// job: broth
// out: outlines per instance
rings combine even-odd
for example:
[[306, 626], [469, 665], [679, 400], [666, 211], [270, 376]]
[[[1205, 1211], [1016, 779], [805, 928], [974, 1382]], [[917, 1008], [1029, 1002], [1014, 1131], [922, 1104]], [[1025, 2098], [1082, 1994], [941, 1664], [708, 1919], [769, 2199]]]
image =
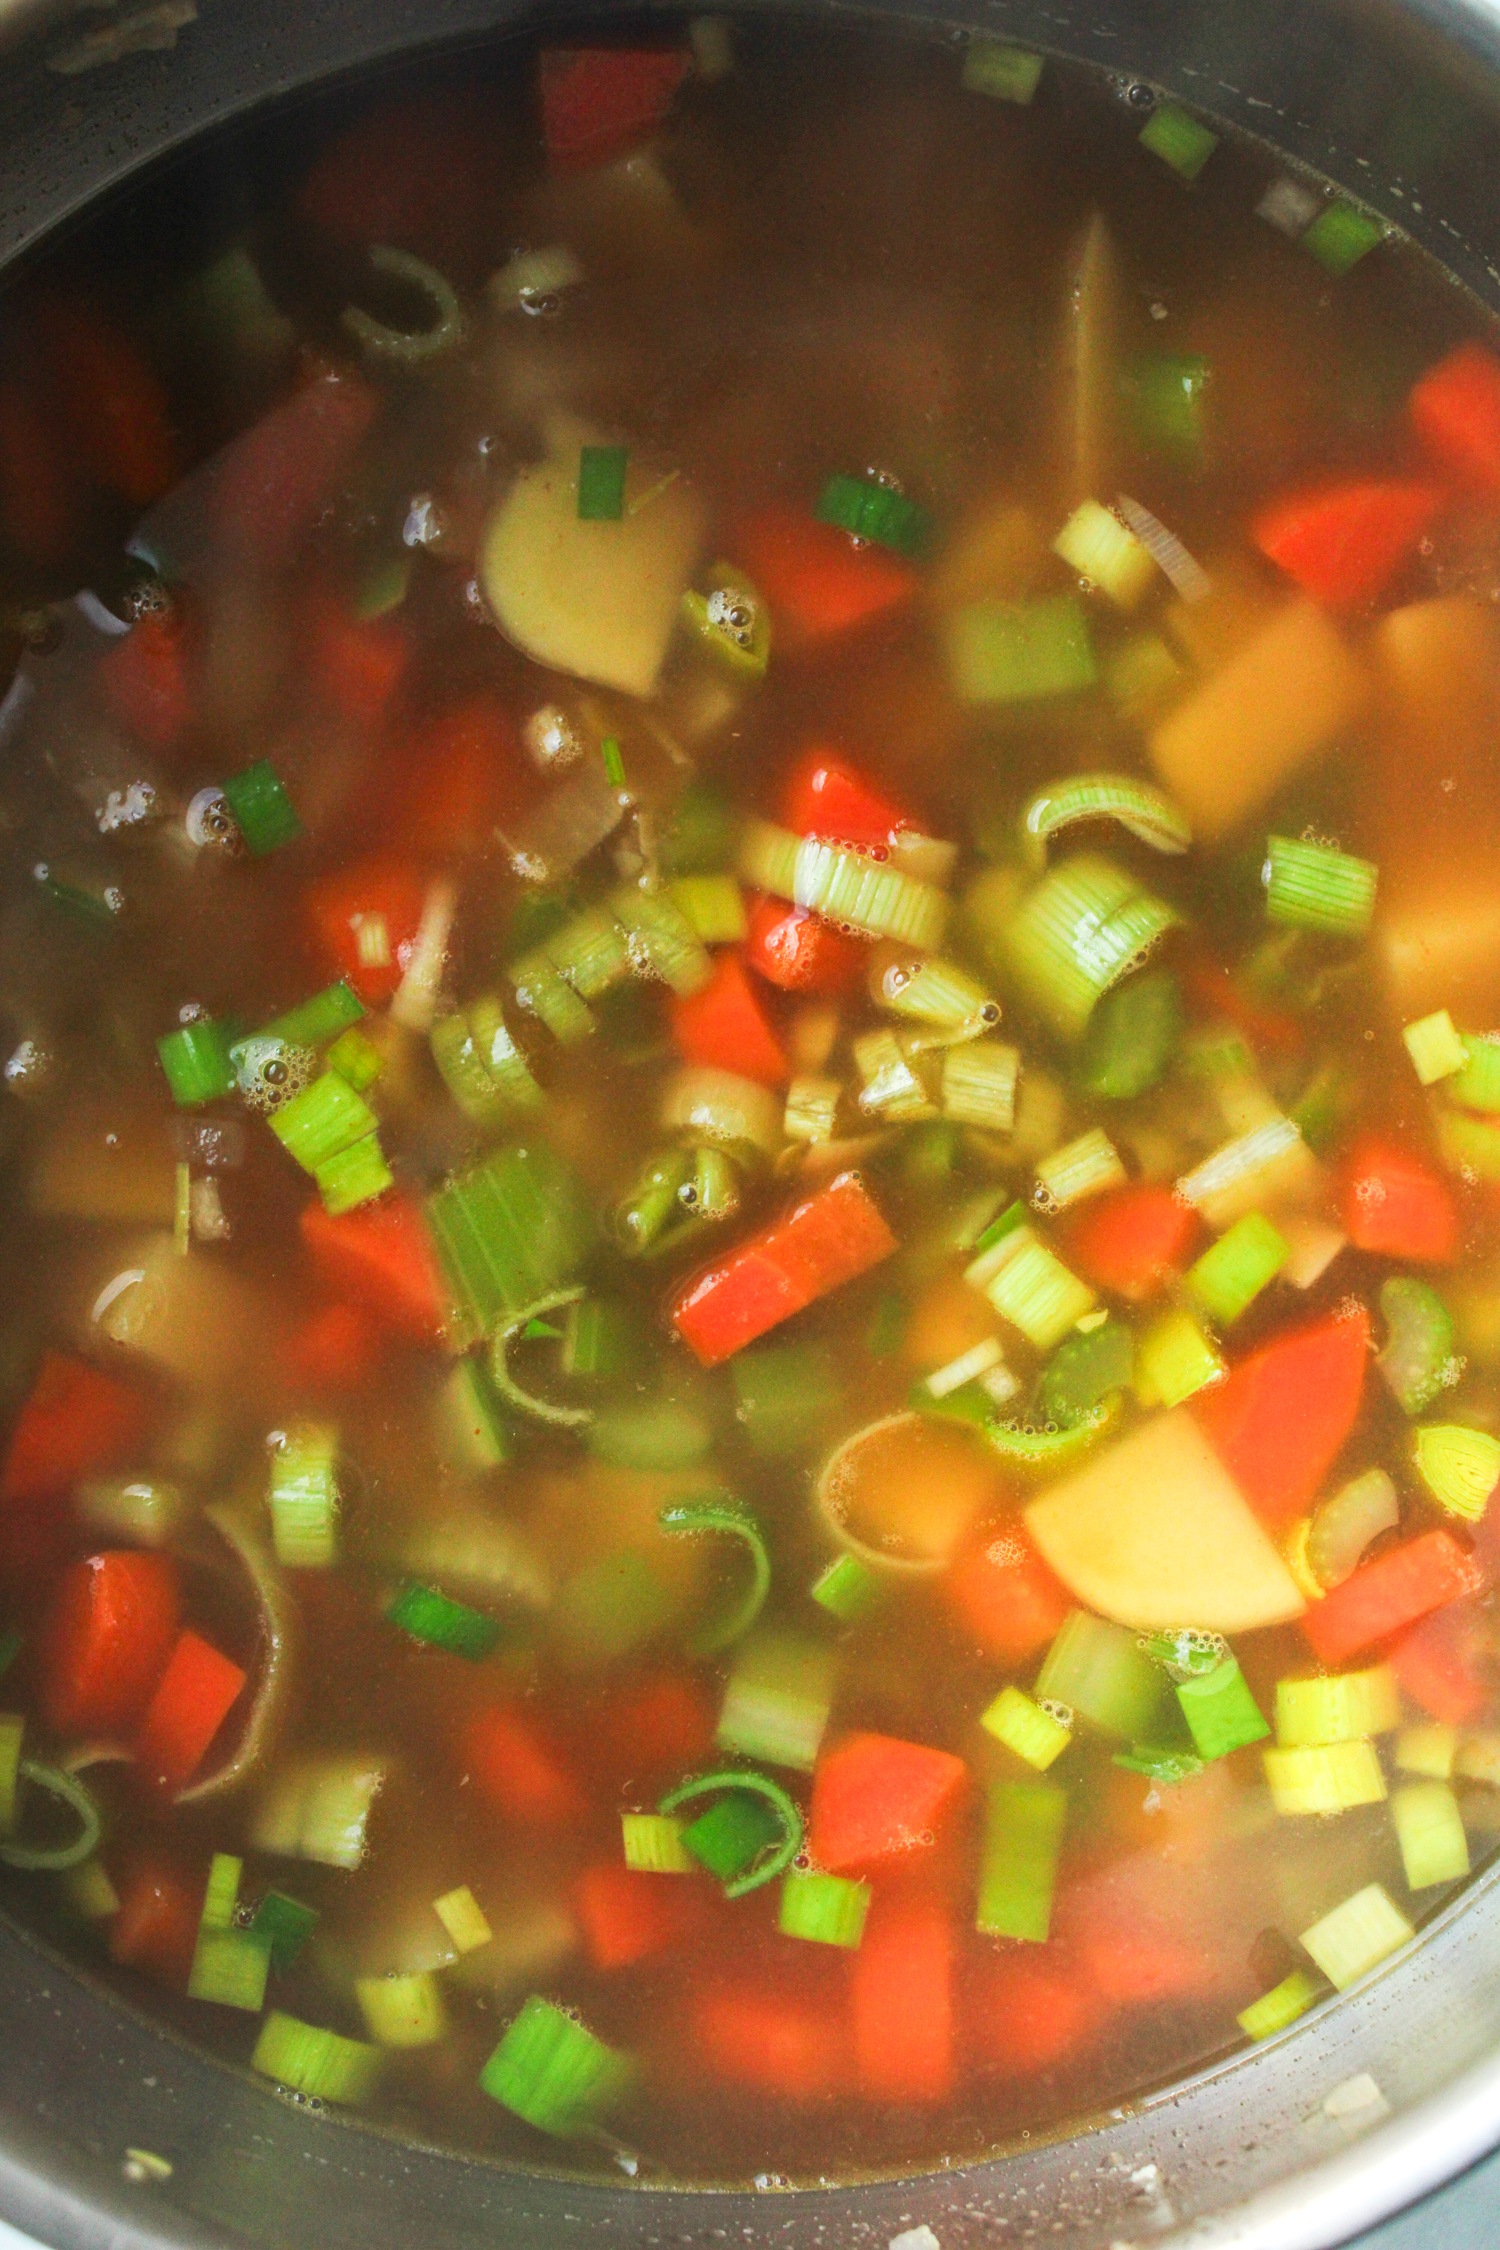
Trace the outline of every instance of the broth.
[[995, 46], [712, 19], [650, 49], [497, 49], [280, 114], [140, 191], [12, 285], [0, 330], [0, 502], [15, 677], [2, 710], [8, 1450], [0, 1477], [0, 1798], [11, 1905], [200, 2041], [287, 2089], [462, 2147], [613, 2174], [777, 2185], [958, 2161], [1127, 2100], [1289, 2022], [1386, 1958], [1487, 1854], [1500, 1807], [1489, 1496], [1500, 1475], [1495, 719], [1500, 709], [1500, 370], [1459, 293], [1356, 209], [1141, 89]]

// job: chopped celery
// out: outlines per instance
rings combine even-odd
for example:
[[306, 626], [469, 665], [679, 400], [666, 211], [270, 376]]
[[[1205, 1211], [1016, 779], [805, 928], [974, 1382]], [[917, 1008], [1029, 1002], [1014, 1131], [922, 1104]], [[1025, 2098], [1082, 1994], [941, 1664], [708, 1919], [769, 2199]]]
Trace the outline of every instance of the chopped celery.
[[1131, 1383], [1135, 1343], [1130, 1329], [1113, 1318], [1092, 1329], [1069, 1336], [1059, 1346], [1043, 1371], [1038, 1393], [1038, 1408], [1045, 1419], [1067, 1430], [1087, 1421], [1111, 1394], [1121, 1391]]
[[1103, 592], [1118, 609], [1129, 611], [1138, 606], [1156, 579], [1157, 565], [1149, 550], [1111, 510], [1091, 498], [1080, 503], [1052, 542], [1053, 552], [1090, 586]]
[[762, 1631], [740, 1647], [724, 1693], [716, 1736], [720, 1750], [807, 1772], [812, 1771], [831, 1708], [835, 1663], [834, 1651], [825, 1643], [783, 1631]]
[[1295, 1123], [1289, 1117], [1275, 1116], [1228, 1141], [1176, 1183], [1176, 1193], [1198, 1208], [1208, 1224], [1216, 1230], [1226, 1229], [1247, 1210], [1304, 1199], [1306, 1192], [1322, 1193], [1323, 1176]]
[[447, 2034], [448, 2018], [437, 1976], [425, 1971], [412, 1974], [392, 1974], [354, 1979], [353, 1990], [372, 2040], [382, 2048], [407, 2049], [435, 2045]]
[[981, 1379], [1003, 1364], [1003, 1353], [997, 1337], [986, 1337], [943, 1367], [934, 1370], [914, 1386], [910, 1403], [919, 1411], [937, 1406], [967, 1386], [981, 1383]]
[[867, 1615], [879, 1605], [889, 1590], [889, 1582], [877, 1576], [853, 1554], [843, 1552], [827, 1563], [814, 1580], [809, 1590], [811, 1599], [842, 1623], [850, 1624]]
[[1008, 1132], [1014, 1126], [1020, 1050], [998, 1039], [979, 1039], [948, 1048], [943, 1058], [938, 1097], [943, 1117], [953, 1123], [974, 1126], [982, 1130]]
[[1143, 1406], [1162, 1405], [1173, 1408], [1225, 1376], [1225, 1364], [1190, 1312], [1177, 1306], [1159, 1315], [1137, 1340], [1133, 1381], [1137, 1402]]
[[1072, 1740], [1072, 1725], [1055, 1714], [1061, 1706], [1044, 1707], [1013, 1685], [1007, 1685], [979, 1717], [982, 1728], [1037, 1771], [1046, 1771]]
[[1221, 1326], [1232, 1326], [1287, 1262], [1291, 1248], [1272, 1223], [1257, 1211], [1243, 1214], [1198, 1259], [1185, 1275], [1186, 1287], [1206, 1315]]
[[1318, 1508], [1308, 1528], [1305, 1557], [1320, 1590], [1329, 1590], [1348, 1577], [1373, 1539], [1398, 1525], [1401, 1510], [1393, 1481], [1384, 1470], [1372, 1469], [1346, 1482]]
[[961, 703], [984, 706], [1032, 702], [1085, 692], [1097, 683], [1098, 669], [1083, 605], [1074, 594], [1027, 602], [978, 601], [949, 613], [944, 628], [950, 686]]
[[1400, 1407], [1411, 1417], [1423, 1412], [1456, 1378], [1460, 1365], [1453, 1360], [1454, 1324], [1442, 1300], [1429, 1285], [1409, 1276], [1392, 1276], [1381, 1285], [1380, 1308], [1387, 1325], [1387, 1340], [1375, 1363]]
[[538, 1995], [529, 1997], [481, 2071], [479, 2082], [484, 2092], [540, 2131], [563, 2138], [594, 2126], [622, 2102], [636, 2079], [634, 2059], [597, 2039], [576, 2017]]
[[1301, 1935], [1300, 1943], [1336, 1990], [1342, 1991], [1415, 1936], [1411, 1925], [1397, 1910], [1380, 1884], [1372, 1882], [1336, 1907]]
[[483, 1000], [435, 1020], [429, 1035], [434, 1061], [452, 1096], [471, 1121], [483, 1128], [501, 1129], [517, 1112], [540, 1106], [542, 1094], [521, 1051], [510, 1034], [499, 1001]]
[[1095, 1293], [1063, 1264], [1026, 1224], [1018, 1224], [985, 1247], [965, 1271], [965, 1280], [984, 1294], [1001, 1317], [1017, 1328], [1039, 1351], [1050, 1351], [1097, 1302]]
[[834, 1357], [825, 1345], [812, 1343], [762, 1346], [739, 1352], [730, 1363], [736, 1399], [736, 1417], [754, 1451], [776, 1460], [796, 1455], [816, 1445], [842, 1400], [842, 1389]]
[[1176, 1684], [1177, 1697], [1199, 1755], [1210, 1762], [1267, 1737], [1271, 1732], [1233, 1656], [1225, 1656], [1213, 1669]]
[[1135, 1743], [1129, 1751], [1115, 1754], [1110, 1761], [1114, 1767], [1142, 1776], [1154, 1783], [1174, 1786], [1204, 1771], [1204, 1760], [1193, 1750], [1177, 1744]]
[[1047, 1214], [1061, 1211], [1093, 1194], [1125, 1184], [1128, 1177], [1119, 1154], [1103, 1130], [1096, 1126], [1038, 1161], [1035, 1170], [1034, 1203]]
[[286, 1857], [296, 1857], [352, 1871], [360, 1866], [366, 1853], [369, 1816], [387, 1775], [380, 1761], [338, 1753], [320, 1753], [298, 1758], [278, 1767], [265, 1787], [250, 1823], [247, 1840], [254, 1850]]
[[1416, 1471], [1431, 1497], [1445, 1513], [1472, 1524], [1482, 1517], [1500, 1479], [1500, 1441], [1487, 1432], [1455, 1423], [1420, 1424], [1411, 1432], [1411, 1455]]
[[885, 1027], [859, 1035], [852, 1043], [852, 1056], [861, 1080], [859, 1107], [880, 1120], [898, 1122], [933, 1118], [936, 1114], [925, 1079], [899, 1034]]
[[1314, 841], [1273, 835], [1268, 838], [1264, 875], [1267, 918], [1275, 924], [1342, 937], [1365, 936], [1373, 918], [1379, 870], [1374, 864]]
[[1266, 1779], [1276, 1811], [1288, 1817], [1335, 1814], [1386, 1799], [1386, 1786], [1376, 1752], [1368, 1741], [1344, 1741], [1320, 1746], [1266, 1749], [1262, 1754]]
[[1282, 1748], [1322, 1746], [1360, 1740], [1393, 1730], [1400, 1722], [1400, 1695], [1396, 1676], [1388, 1665], [1380, 1664], [1350, 1673], [1278, 1681], [1276, 1689], [1275, 1714], [1277, 1742]]
[[995, 1783], [989, 1790], [976, 1911], [976, 1927], [986, 1935], [1045, 1943], [1049, 1935], [1053, 1894], [1067, 1811], [1067, 1792], [1039, 1779]]
[[459, 1954], [475, 1951], [492, 1941], [493, 1932], [469, 1885], [461, 1885], [433, 1900], [433, 1910]]
[[1188, 182], [1195, 181], [1218, 144], [1219, 136], [1190, 112], [1175, 103], [1160, 103], [1137, 138], [1142, 146], [1148, 149]]
[[293, 2092], [308, 2098], [356, 2107], [370, 2099], [378, 2082], [383, 2058], [378, 2048], [305, 2023], [275, 2009], [265, 2019], [251, 2061], [251, 2069]]
[[351, 1027], [338, 1037], [326, 1051], [326, 1063], [358, 1093], [363, 1094], [379, 1077], [384, 1067], [384, 1058], [379, 1048], [358, 1027]]
[[582, 1381], [605, 1382], [629, 1372], [634, 1356], [634, 1341], [628, 1308], [619, 1300], [579, 1295], [568, 1304], [561, 1359], [563, 1374]]
[[925, 512], [892, 487], [874, 478], [837, 474], [824, 487], [814, 510], [818, 519], [860, 539], [874, 541], [907, 556], [918, 555], [928, 542], [929, 522]]
[[1080, 1719], [1106, 1733], [1130, 1741], [1148, 1741], [1168, 1711], [1168, 1685], [1162, 1671], [1139, 1646], [1135, 1635], [1126, 1629], [1082, 1610], [1073, 1610], [1050, 1646], [1034, 1687], [1037, 1703], [1058, 1702], [1070, 1707]]
[[327, 1070], [269, 1114], [270, 1128], [298, 1163], [314, 1176], [323, 1165], [375, 1131], [378, 1120], [365, 1102], [337, 1072]]
[[745, 681], [763, 679], [769, 663], [772, 622], [769, 607], [749, 579], [732, 565], [720, 561], [711, 568], [707, 593], [690, 588], [682, 597], [681, 615], [688, 630], [732, 677]]
[[783, 1136], [790, 1142], [809, 1145], [829, 1141], [834, 1137], [838, 1109], [845, 1091], [839, 1079], [807, 1075], [794, 1078], [788, 1085], [782, 1127]]
[[333, 1217], [356, 1208], [384, 1193], [394, 1185], [394, 1176], [387, 1162], [377, 1134], [370, 1133], [318, 1164], [314, 1171], [314, 1178], [325, 1208]]
[[1403, 1027], [1402, 1037], [1419, 1081], [1424, 1086], [1435, 1084], [1464, 1071], [1468, 1056], [1468, 1044], [1457, 1032], [1447, 1009], [1441, 1009]]
[[683, 1841], [683, 1823], [671, 1815], [626, 1813], [621, 1816], [624, 1864], [633, 1871], [660, 1874], [692, 1874], [703, 1864], [688, 1851]]
[[1340, 277], [1385, 240], [1390, 231], [1384, 223], [1342, 199], [1336, 198], [1328, 203], [1299, 237], [1300, 245], [1333, 275]]
[[803, 1871], [793, 1868], [783, 1877], [777, 1927], [786, 1936], [855, 1950], [860, 1945], [872, 1895], [868, 1883], [814, 1870]]
[[1447, 1781], [1453, 1776], [1460, 1735], [1455, 1726], [1433, 1720], [1403, 1727], [1397, 1736], [1394, 1748], [1394, 1759], [1398, 1771], [1429, 1779]]
[[426, 1206], [429, 1224], [450, 1286], [480, 1333], [488, 1334], [503, 1316], [513, 1314], [564, 1283], [586, 1256], [592, 1233], [587, 1204], [572, 1171], [543, 1143], [500, 1150], [429, 1197]]
[[289, 1427], [272, 1456], [268, 1496], [276, 1557], [286, 1567], [313, 1568], [328, 1567], [337, 1559], [339, 1496], [337, 1468], [338, 1431], [329, 1425], [304, 1422]]
[[708, 1811], [683, 1829], [684, 1847], [722, 1879], [726, 1896], [734, 1899], [775, 1879], [789, 1868], [803, 1846], [803, 1818], [785, 1788], [759, 1773], [734, 1769], [694, 1777], [674, 1787], [660, 1802], [659, 1811], [667, 1815], [706, 1795], [714, 1800]]
[[1104, 994], [1090, 1016], [1075, 1068], [1076, 1079], [1085, 1092], [1110, 1100], [1133, 1100], [1160, 1081], [1181, 1040], [1184, 1018], [1179, 984], [1170, 971], [1156, 970], [1129, 976]]
[[1440, 1149], [1445, 1165], [1468, 1180], [1500, 1181], [1500, 1120], [1443, 1106], [1437, 1113], [1437, 1130]]
[[942, 942], [950, 905], [943, 891], [887, 862], [812, 836], [798, 837], [758, 819], [746, 823], [739, 842], [738, 869], [744, 881], [869, 936], [890, 938], [922, 949], [934, 949]]
[[233, 2007], [258, 2015], [263, 2007], [271, 1960], [271, 1947], [251, 1929], [203, 1925], [199, 1928], [187, 1985], [188, 1998]]
[[1402, 1784], [1391, 1796], [1391, 1815], [1399, 1843], [1407, 1885], [1411, 1892], [1467, 1878], [1471, 1868], [1466, 1835], [1454, 1790], [1445, 1780], [1429, 1779]]
[[653, 891], [637, 885], [624, 885], [611, 895], [610, 905], [624, 935], [629, 963], [638, 973], [655, 978], [681, 996], [699, 990], [712, 976], [712, 962], [698, 933], [668, 891]]
[[1000, 1021], [1000, 1007], [983, 985], [950, 961], [878, 948], [866, 983], [874, 1005], [921, 1023], [953, 1031], [992, 1028]]
[[990, 946], [998, 967], [1007, 972], [1029, 1004], [1067, 1041], [1081, 1041], [1096, 1004], [1108, 990], [1141, 963], [1178, 917], [1175, 911], [1143, 890], [1133, 876], [1094, 855], [1079, 855], [1059, 863], [1018, 902], [994, 931]]
[[1284, 2029], [1306, 2012], [1319, 1998], [1323, 1987], [1305, 1971], [1296, 1968], [1277, 1985], [1239, 2013], [1236, 2020], [1247, 2038], [1262, 2040]]
[[1044, 67], [1044, 56], [982, 35], [975, 35], [965, 47], [960, 83], [965, 89], [1025, 106], [1031, 104]]

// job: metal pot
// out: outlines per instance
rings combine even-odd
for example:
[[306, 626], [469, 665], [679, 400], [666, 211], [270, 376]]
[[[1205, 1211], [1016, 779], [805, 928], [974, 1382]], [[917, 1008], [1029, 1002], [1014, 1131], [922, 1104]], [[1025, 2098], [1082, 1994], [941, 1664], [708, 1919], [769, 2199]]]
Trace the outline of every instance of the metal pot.
[[[6, 1922], [0, 1929], [0, 2214], [58, 2250], [251, 2244], [270, 2250], [358, 2250], [416, 2240], [427, 2250], [505, 2246], [745, 2244], [747, 2250], [886, 2250], [984, 2250], [1041, 2239], [1071, 2250], [1168, 2243], [1308, 2250], [1340, 2240], [1447, 2178], [1500, 2138], [1500, 1867], [1436, 1920], [1418, 1945], [1289, 2033], [1169, 2091], [974, 2167], [834, 2191], [725, 2193], [603, 2186], [460, 2158], [336, 2116], [312, 2114], [187, 2046]], [[1147, 81], [1226, 118], [1343, 185], [1416, 239], [1492, 310], [1500, 301], [1500, 6], [1475, 0], [1088, 0], [891, 0], [875, 12], [913, 37], [947, 39], [965, 24]], [[211, 0], [197, 21], [188, 0], [118, 0], [113, 14], [59, 15], [54, 0], [0, 0], [0, 132], [5, 150], [0, 265], [16, 260], [114, 184], [216, 124], [359, 65], [474, 38], [533, 14], [517, 0]], [[89, 39], [124, 28], [123, 57], [74, 74]], [[168, 2159], [168, 2178], [130, 2158], [133, 2149]]]

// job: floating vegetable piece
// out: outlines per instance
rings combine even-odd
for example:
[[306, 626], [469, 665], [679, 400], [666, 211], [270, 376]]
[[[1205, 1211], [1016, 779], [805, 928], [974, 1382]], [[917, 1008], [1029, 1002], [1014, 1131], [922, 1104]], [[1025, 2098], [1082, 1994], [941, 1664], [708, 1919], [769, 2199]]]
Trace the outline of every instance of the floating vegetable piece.
[[1081, 820], [1114, 820], [1141, 841], [1166, 854], [1184, 854], [1192, 843], [1192, 828], [1186, 817], [1164, 792], [1126, 775], [1094, 773], [1066, 777], [1035, 792], [1021, 815], [1021, 848], [1039, 872], [1045, 865], [1047, 839]]
[[740, 1639], [753, 1625], [764, 1604], [771, 1582], [771, 1567], [764, 1534], [754, 1511], [727, 1492], [667, 1506], [658, 1518], [662, 1529], [675, 1537], [720, 1533], [741, 1543], [750, 1560], [750, 1575], [743, 1589], [696, 1629], [688, 1643], [689, 1653], [698, 1658], [713, 1656]]
[[745, 681], [765, 677], [771, 650], [771, 621], [769, 607], [746, 574], [722, 560], [711, 569], [707, 593], [691, 588], [682, 596], [682, 616], [689, 630], [730, 675]]

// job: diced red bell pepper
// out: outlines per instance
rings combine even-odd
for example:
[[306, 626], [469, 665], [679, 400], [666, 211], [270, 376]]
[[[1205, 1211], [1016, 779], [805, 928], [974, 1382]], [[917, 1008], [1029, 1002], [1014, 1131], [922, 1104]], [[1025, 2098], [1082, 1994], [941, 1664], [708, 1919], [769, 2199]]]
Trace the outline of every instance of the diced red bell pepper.
[[63, 1490], [79, 1479], [124, 1465], [143, 1442], [152, 1419], [142, 1394], [80, 1360], [51, 1351], [45, 1355], [12, 1432], [0, 1478], [0, 1502], [40, 1498]]
[[1338, 610], [1375, 600], [1413, 552], [1441, 508], [1444, 493], [1436, 483], [1400, 479], [1368, 480], [1322, 487], [1280, 499], [1261, 509], [1252, 520], [1251, 532], [1256, 545], [1318, 602]]
[[1480, 343], [1473, 341], [1462, 344], [1427, 371], [1415, 386], [1408, 403], [1413, 427], [1426, 452], [1439, 468], [1461, 485], [1491, 496], [1500, 493], [1500, 358]]
[[1105, 2012], [1101, 1999], [1074, 1962], [1053, 1946], [1029, 1946], [1014, 1952], [1005, 1952], [979, 1965], [974, 1975], [971, 2010], [971, 2042], [983, 2069], [1010, 2078], [1024, 2078], [1053, 2069], [1079, 2051], [1095, 2030]]
[[741, 564], [770, 606], [779, 646], [788, 651], [808, 650], [895, 613], [915, 599], [917, 574], [888, 550], [872, 544], [859, 546], [843, 531], [787, 506], [773, 505], [740, 521], [728, 541], [731, 558]]
[[371, 1377], [380, 1363], [384, 1342], [382, 1331], [372, 1316], [356, 1305], [341, 1302], [327, 1305], [300, 1321], [277, 1347], [277, 1359], [284, 1379], [296, 1389], [319, 1393], [354, 1389]]
[[319, 374], [229, 444], [220, 459], [212, 490], [214, 520], [221, 543], [235, 558], [268, 567], [287, 560], [324, 512], [344, 467], [372, 425], [379, 405], [375, 393], [361, 378], [345, 371]]
[[366, 733], [379, 727], [406, 672], [411, 652], [410, 642], [401, 624], [389, 618], [365, 621], [350, 614], [336, 601], [328, 599], [314, 604], [309, 622], [310, 658], [315, 689], [338, 715]]
[[573, 1910], [589, 1961], [598, 1970], [609, 1971], [627, 1967], [681, 1943], [704, 1912], [703, 1886], [688, 1877], [634, 1871], [608, 1859], [588, 1867], [572, 1886]]
[[1369, 1320], [1363, 1309], [1331, 1316], [1274, 1340], [1235, 1367], [1226, 1381], [1202, 1395], [1195, 1407], [1199, 1423], [1250, 1505], [1269, 1527], [1281, 1527], [1309, 1507], [1357, 1420], [1369, 1354]]
[[101, 656], [96, 674], [101, 694], [110, 713], [151, 749], [164, 755], [175, 747], [191, 719], [193, 698], [190, 676], [190, 635], [179, 608], [147, 612]]
[[827, 748], [818, 747], [805, 754], [787, 783], [782, 799], [781, 824], [798, 835], [809, 835], [865, 852], [889, 846], [898, 832], [916, 825], [906, 815], [879, 794], [851, 764]]
[[1159, 1294], [1168, 1279], [1188, 1264], [1201, 1229], [1197, 1212], [1168, 1188], [1143, 1182], [1132, 1184], [1090, 1200], [1067, 1229], [1066, 1256], [1096, 1287], [1136, 1302]]
[[944, 1580], [945, 1592], [961, 1623], [988, 1654], [1007, 1667], [1019, 1665], [1055, 1638], [1072, 1606], [1069, 1596], [1049, 1569], [1021, 1526], [1009, 1524], [954, 1561]]
[[447, 1315], [447, 1302], [422, 1210], [413, 1198], [397, 1193], [336, 1217], [315, 1199], [303, 1207], [299, 1224], [305, 1249], [324, 1283], [385, 1326], [417, 1341], [430, 1342], [441, 1336]]
[[181, 1631], [145, 1714], [135, 1746], [138, 1764], [157, 1787], [170, 1792], [183, 1787], [194, 1777], [247, 1682], [247, 1672], [191, 1629]]
[[530, 1715], [500, 1704], [475, 1713], [460, 1732], [459, 1757], [479, 1796], [518, 1828], [545, 1831], [569, 1826], [586, 1816], [588, 1803], [582, 1788], [562, 1756]]
[[777, 988], [811, 997], [838, 998], [847, 993], [858, 981], [871, 960], [871, 947], [844, 933], [817, 913], [765, 896], [751, 904], [745, 950], [746, 966]]
[[552, 170], [580, 169], [602, 163], [651, 133], [660, 124], [691, 67], [690, 57], [678, 48], [543, 48], [539, 58], [539, 84], [544, 142]]
[[1302, 1631], [1324, 1665], [1336, 1665], [1450, 1603], [1483, 1590], [1486, 1580], [1481, 1563], [1444, 1530], [1433, 1530], [1391, 1548], [1357, 1570], [1321, 1600], [1311, 1604], [1301, 1620]]
[[96, 304], [61, 296], [48, 299], [37, 314], [51, 394], [74, 447], [96, 481], [138, 509], [147, 506], [174, 482], [179, 464], [164, 387], [134, 342]]
[[950, 1911], [942, 1901], [896, 1896], [875, 1901], [851, 1970], [850, 2000], [856, 2070], [861, 2091], [871, 2100], [923, 2104], [941, 2101], [951, 2090], [954, 2072], [954, 1935]]
[[1460, 1233], [1457, 1203], [1449, 1183], [1432, 1166], [1391, 1143], [1367, 1135], [1350, 1152], [1341, 1169], [1339, 1194], [1342, 1223], [1354, 1247], [1379, 1255], [1425, 1264], [1449, 1264], [1458, 1254]]
[[[391, 860], [372, 859], [329, 875], [308, 887], [305, 909], [328, 964], [352, 985], [367, 1005], [378, 1006], [392, 997], [404, 974], [421, 919], [426, 893], [426, 881], [414, 867]], [[383, 934], [383, 945], [366, 949], [386, 953], [387, 959], [361, 960], [361, 931], [368, 937], [372, 927]]]
[[961, 1759], [939, 1749], [872, 1732], [862, 1732], [844, 1737], [820, 1755], [814, 1776], [808, 1827], [809, 1850], [818, 1867], [834, 1873], [861, 1871], [936, 1844], [938, 1830], [958, 1806], [967, 1786], [967, 1769]]
[[691, 2037], [693, 2047], [711, 2078], [794, 2103], [828, 2099], [844, 2090], [849, 2076], [846, 2028], [836, 2015], [810, 2002], [749, 1987], [700, 1992], [692, 2002]]
[[194, 1954], [206, 1888], [206, 1870], [190, 1873], [180, 1862], [157, 1848], [139, 1850], [112, 1871], [120, 1904], [109, 1925], [108, 1949], [115, 1963], [138, 1968], [174, 1990], [185, 1991]]
[[179, 1631], [180, 1585], [177, 1567], [170, 1557], [130, 1549], [98, 1553], [72, 1565], [58, 1582], [40, 1632], [37, 1661], [38, 1700], [47, 1726], [55, 1734], [76, 1739], [87, 1734], [121, 1737], [139, 1722], [168, 1664]]
[[711, 979], [695, 992], [674, 997], [671, 1007], [672, 1033], [679, 1051], [687, 1062], [732, 1071], [775, 1090], [785, 1086], [791, 1074], [787, 1058], [747, 977], [743, 954], [736, 948], [726, 948], [716, 953]]
[[1387, 1657], [1404, 1693], [1434, 1719], [1459, 1728], [1471, 1725], [1489, 1700], [1491, 1691], [1487, 1668], [1489, 1640], [1484, 1621], [1471, 1602], [1462, 1601], [1432, 1612], [1402, 1635], [1391, 1647]]
[[677, 1295], [670, 1315], [675, 1328], [703, 1365], [715, 1365], [821, 1297], [870, 1269], [894, 1251], [896, 1239], [855, 1173], [839, 1174], [831, 1183], [694, 1277]]

